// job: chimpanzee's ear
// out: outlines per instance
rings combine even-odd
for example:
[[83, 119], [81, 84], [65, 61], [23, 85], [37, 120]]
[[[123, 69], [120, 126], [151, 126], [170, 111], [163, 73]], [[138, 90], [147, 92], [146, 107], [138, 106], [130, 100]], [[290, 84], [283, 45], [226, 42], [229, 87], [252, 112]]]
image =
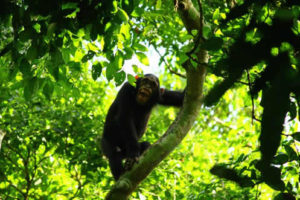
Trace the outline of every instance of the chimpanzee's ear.
[[165, 91], [165, 89], [164, 88], [160, 88], [160, 94], [162, 95]]
[[141, 79], [137, 74], [135, 77], [135, 87], [138, 88], [140, 84]]

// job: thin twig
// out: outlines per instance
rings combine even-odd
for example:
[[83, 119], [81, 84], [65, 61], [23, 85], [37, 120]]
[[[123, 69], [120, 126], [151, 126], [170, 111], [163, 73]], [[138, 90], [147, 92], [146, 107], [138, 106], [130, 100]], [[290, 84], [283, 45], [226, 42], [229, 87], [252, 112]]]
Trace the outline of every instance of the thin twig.
[[25, 159], [23, 155], [19, 152], [11, 147], [10, 145], [6, 144], [6, 147], [15, 153], [19, 155], [21, 159]]
[[256, 192], [255, 199], [257, 200], [258, 198], [259, 190], [258, 186], [259, 187], [258, 183], [256, 186]]
[[261, 120], [257, 119], [255, 116], [255, 111], [254, 98], [252, 92], [252, 87], [250, 77], [249, 71], [247, 68], [246, 72], [247, 72], [248, 85], [250, 92], [251, 99], [252, 105], [252, 125], [254, 121], [255, 120], [261, 122]]
[[186, 78], [186, 76], [173, 70], [170, 65], [165, 59], [163, 55], [161, 55], [161, 54], [156, 47], [155, 45], [154, 48], [154, 49], [159, 55], [162, 59], [165, 64], [170, 72], [183, 78]]
[[[191, 59], [195, 61], [191, 56], [195, 51], [199, 45], [202, 38], [202, 41], [206, 40], [205, 39], [203, 36], [203, 22], [204, 24], [203, 9], [202, 4], [200, 0], [198, 0], [199, 9], [200, 19], [200, 26], [198, 32], [197, 38], [196, 39], [195, 44], [192, 50], [191, 51], [187, 53], [187, 56], [191, 58]], [[196, 62], [198, 63], [197, 60]]]
[[7, 154], [3, 154], [4, 158], [5, 158], [15, 167], [20, 170], [22, 170], [22, 168], [20, 168], [18, 164], [11, 159]]
[[75, 175], [73, 175], [78, 184], [76, 192], [74, 194], [70, 199], [75, 199], [80, 191], [88, 182], [86, 181], [82, 183], [81, 184], [81, 179], [80, 181], [81, 177], [80, 174], [76, 168], [75, 166], [74, 171], [75, 171]]
[[267, 8], [267, 15], [264, 20], [265, 23], [266, 21], [270, 16], [270, 7], [268, 3]]
[[204, 19], [203, 15], [204, 17], [203, 10], [203, 9], [201, 1], [202, 0], [198, 0], [199, 9], [200, 17], [200, 21], [199, 34], [198, 32], [199, 38], [201, 38], [199, 37], [203, 38], [203, 29]]
[[199, 10], [200, 18], [199, 16], [200, 22], [200, 24], [197, 37], [195, 41], [195, 44], [192, 50], [185, 54], [189, 57], [189, 58], [195, 62], [200, 65], [203, 65], [207, 67], [208, 65], [208, 63], [202, 63], [200, 62], [196, 59], [192, 57], [192, 54], [196, 51], [199, 46], [201, 42], [205, 41], [205, 38], [203, 36], [203, 30], [204, 18], [203, 9], [202, 5], [201, 0], [198, 0]]
[[27, 153], [26, 159], [23, 160], [23, 164], [25, 169], [25, 179], [27, 183], [26, 186], [26, 192], [24, 194], [25, 199], [27, 199], [29, 194], [29, 190], [30, 192], [32, 182], [30, 181], [32, 181], [30, 177], [29, 164], [30, 159], [31, 155], [30, 148], [29, 150], [28, 148]]
[[9, 184], [9, 186], [13, 187], [13, 188], [23, 196], [24, 196], [24, 194], [21, 189], [20, 189], [11, 182], [5, 174], [3, 174], [3, 175], [5, 179]]
[[175, 4], [174, 2], [175, 6], [174, 4], [174, 10], [177, 12], [179, 5], [178, 4], [178, 0], [175, 0]]
[[247, 85], [248, 87], [249, 84], [245, 82], [241, 81], [237, 81], [235, 82], [239, 83], [243, 85]]

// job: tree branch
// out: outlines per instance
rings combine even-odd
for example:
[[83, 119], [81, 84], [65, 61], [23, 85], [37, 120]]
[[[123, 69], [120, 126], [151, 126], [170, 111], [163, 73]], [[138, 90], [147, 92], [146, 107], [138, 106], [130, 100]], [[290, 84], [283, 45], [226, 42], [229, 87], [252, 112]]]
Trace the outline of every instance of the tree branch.
[[159, 55], [163, 60], [163, 61], [167, 67], [168, 69], [171, 73], [176, 75], [182, 78], [186, 78], [186, 76], [173, 70], [170, 65], [161, 54], [158, 50], [156, 46], [154, 46], [154, 49]]
[[261, 120], [257, 119], [255, 115], [255, 111], [254, 98], [252, 92], [252, 86], [250, 78], [249, 70], [245, 71], [247, 72], [247, 75], [248, 85], [250, 93], [252, 105], [252, 123], [253, 125], [253, 120], [255, 120], [259, 122], [261, 122]]
[[2, 141], [6, 134], [4, 131], [0, 130], [0, 150], [1, 152], [1, 147]]
[[12, 181], [11, 182], [5, 174], [1, 174], [4, 176], [5, 182], [6, 180], [9, 184], [9, 186], [13, 188], [19, 193], [23, 196], [24, 196], [24, 195], [23, 191], [13, 184]]
[[[126, 172], [116, 183], [106, 197], [107, 200], [126, 200], [129, 196], [136, 188], [141, 181], [145, 179], [152, 170], [165, 158], [166, 158], [183, 139], [185, 137], [192, 126], [198, 114], [203, 102], [203, 88], [206, 72], [206, 65], [200, 64], [199, 63], [207, 63], [208, 58], [207, 51], [199, 49], [195, 54], [197, 55], [198, 62], [198, 67], [191, 66], [190, 62], [186, 62], [185, 65], [187, 80], [186, 94], [183, 105], [174, 122], [170, 126], [164, 135], [145, 152], [141, 157], [138, 164], [134, 165], [131, 171]], [[194, 29], [199, 30], [201, 25], [199, 12], [195, 8], [190, 0], [178, 0], [178, 11], [183, 22], [187, 30], [190, 31]], [[177, 2], [175, 1], [175, 7]]]

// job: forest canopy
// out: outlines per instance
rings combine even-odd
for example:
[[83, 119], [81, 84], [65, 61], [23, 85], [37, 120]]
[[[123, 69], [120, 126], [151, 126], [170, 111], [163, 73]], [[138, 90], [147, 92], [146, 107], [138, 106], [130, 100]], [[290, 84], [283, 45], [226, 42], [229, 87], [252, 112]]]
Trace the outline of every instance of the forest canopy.
[[[300, 2], [291, 0], [200, 0], [177, 0], [173, 1], [151, 0], [146, 1], [128, 0], [101, 1], [95, 0], [44, 0], [4, 0], [0, 9], [0, 199], [134, 199], [295, 199], [300, 198], [300, 130], [299, 126], [300, 102]], [[137, 164], [116, 183], [112, 178], [107, 161], [99, 147], [99, 139], [102, 134], [106, 114], [120, 87], [126, 81], [135, 86], [135, 76], [143, 77], [145, 69], [158, 75], [162, 87], [175, 90], [186, 90], [183, 108], [168, 108], [158, 105], [152, 112], [144, 139], [153, 144]]]

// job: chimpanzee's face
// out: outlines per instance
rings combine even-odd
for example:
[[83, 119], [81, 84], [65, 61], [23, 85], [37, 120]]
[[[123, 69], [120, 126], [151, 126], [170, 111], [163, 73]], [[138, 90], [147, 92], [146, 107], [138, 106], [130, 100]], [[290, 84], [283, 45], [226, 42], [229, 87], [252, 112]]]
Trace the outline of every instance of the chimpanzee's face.
[[151, 101], [152, 97], [157, 96], [159, 91], [159, 82], [157, 78], [153, 75], [149, 75], [145, 75], [142, 79], [141, 77], [139, 81], [138, 79], [137, 90], [137, 94], [136, 99], [139, 105], [145, 105], [147, 104]]

